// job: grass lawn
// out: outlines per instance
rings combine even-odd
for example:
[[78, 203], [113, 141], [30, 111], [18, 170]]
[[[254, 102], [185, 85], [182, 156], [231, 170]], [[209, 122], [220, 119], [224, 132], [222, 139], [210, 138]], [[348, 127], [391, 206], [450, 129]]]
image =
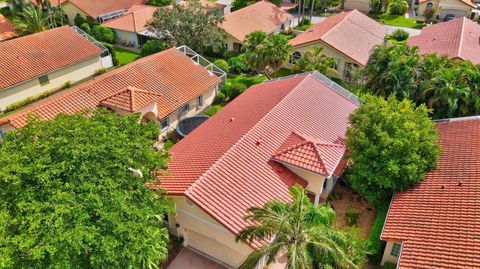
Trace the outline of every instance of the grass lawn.
[[204, 113], [205, 114], [211, 117], [212, 116], [222, 109], [225, 106], [222, 104], [218, 104], [214, 105], [205, 110]]
[[123, 49], [118, 47], [114, 47], [116, 56], [119, 61], [119, 65], [124, 65], [129, 63], [139, 58], [140, 56], [140, 54], [136, 52], [128, 50]]
[[[239, 75], [232, 75], [228, 76], [227, 83], [228, 84], [230, 84], [234, 82], [238, 82], [242, 83], [247, 86], [247, 88], [253, 85], [261, 83], [268, 78], [265, 77], [267, 76], [261, 75], [248, 75], [243, 74]], [[294, 74], [299, 73], [296, 71], [294, 71], [282, 68], [274, 74], [272, 76], [273, 78], [277, 78]]]
[[403, 27], [419, 29], [422, 29], [425, 25], [426, 24], [418, 23], [417, 24], [416, 19], [412, 18], [405, 18], [405, 17], [401, 15], [396, 15], [388, 14], [384, 13], [386, 14], [381, 14], [379, 15], [375, 14], [371, 14], [369, 15], [370, 17], [375, 19], [379, 22], [386, 25], [396, 26]]

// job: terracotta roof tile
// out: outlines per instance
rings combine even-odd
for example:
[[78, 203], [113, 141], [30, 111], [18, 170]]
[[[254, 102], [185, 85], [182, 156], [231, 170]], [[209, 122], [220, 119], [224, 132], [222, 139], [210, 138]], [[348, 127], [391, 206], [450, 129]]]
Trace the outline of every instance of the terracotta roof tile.
[[280, 148], [273, 156], [274, 160], [284, 163], [290, 164], [328, 177], [332, 175], [337, 167], [343, 156], [346, 148], [345, 145], [332, 143], [310, 137], [294, 132], [291, 134]]
[[223, 30], [236, 39], [242, 43], [246, 35], [259, 30], [268, 33], [270, 33], [287, 21], [293, 18], [291, 15], [275, 5], [265, 0], [261, 0], [261, 1], [243, 8], [227, 14], [224, 16], [225, 20], [220, 26]]
[[[103, 100], [109, 99], [107, 103], [125, 107], [129, 105], [112, 97], [128, 87], [138, 88], [136, 91], [148, 91], [155, 95], [162, 95], [157, 99], [158, 119], [164, 118], [193, 99], [220, 83], [220, 79], [201, 66], [196, 63], [183, 53], [174, 47], [165, 51], [151, 55], [97, 77], [90, 81], [79, 85], [60, 94], [36, 103], [25, 109], [1, 119], [0, 124], [9, 123], [17, 128], [24, 126], [27, 122], [28, 115], [37, 115], [44, 119], [53, 119], [58, 113], [72, 114], [87, 109], [97, 108]], [[150, 100], [142, 93], [140, 102], [133, 101], [135, 108]]]
[[134, 32], [138, 33], [143, 31], [147, 29], [146, 24], [152, 19], [154, 14], [158, 7], [145, 5], [133, 5], [127, 12], [127, 13], [122, 16], [108, 21], [102, 24], [104, 26], [109, 28], [122, 30], [130, 32]]
[[357, 10], [345, 12], [329, 17], [324, 21], [313, 26], [301, 34], [290, 40], [290, 44], [294, 47], [317, 41], [322, 41], [332, 47], [361, 65], [366, 65], [371, 51], [375, 46], [384, 42], [384, 37], [387, 31], [385, 27]]
[[5, 17], [1, 14], [0, 15], [0, 41], [8, 39], [15, 36], [16, 34], [15, 27], [12, 22]]
[[128, 86], [127, 88], [116, 93], [100, 101], [100, 104], [107, 107], [119, 109], [130, 112], [134, 112], [146, 106], [155, 102], [160, 99], [162, 95], [154, 92], [149, 91], [145, 91], [134, 87]]
[[0, 43], [0, 76], [0, 90], [7, 88], [27, 80], [43, 75], [72, 64], [80, 62], [101, 54], [101, 50], [92, 43], [73, 30], [68, 26], [64, 26], [58, 28], [1, 42]]
[[468, 60], [475, 64], [480, 64], [480, 25], [464, 17], [425, 27], [418, 36], [411, 37], [408, 42], [408, 46], [418, 46], [420, 54], [434, 53], [464, 60]]
[[290, 200], [288, 190], [295, 182], [305, 186], [306, 182], [272, 159], [272, 155], [276, 152], [293, 131], [331, 143], [342, 144], [348, 124], [348, 115], [357, 108], [355, 104], [310, 74], [304, 74], [299, 76], [266, 82], [251, 87], [245, 92], [175, 145], [170, 151], [172, 155], [168, 174], [157, 178], [162, 183], [151, 187], [166, 189], [169, 195], [185, 195], [235, 235], [247, 225], [242, 218], [245, 214], [248, 207], [262, 204], [273, 199]]
[[440, 144], [442, 150], [437, 169], [428, 173], [423, 182], [409, 189], [395, 194], [390, 206], [389, 212], [382, 235], [383, 240], [389, 241], [404, 242], [400, 259], [400, 269], [421, 268], [453, 269], [480, 268], [480, 118], [465, 118], [436, 123], [441, 135]]
[[128, 9], [132, 6], [136, 4], [146, 4], [148, 0], [101, 0], [97, 1], [87, 0], [66, 0], [62, 5], [69, 3], [73, 4], [75, 6], [84, 12], [89, 16], [93, 18], [96, 18], [102, 15], [107, 13], [124, 9]]

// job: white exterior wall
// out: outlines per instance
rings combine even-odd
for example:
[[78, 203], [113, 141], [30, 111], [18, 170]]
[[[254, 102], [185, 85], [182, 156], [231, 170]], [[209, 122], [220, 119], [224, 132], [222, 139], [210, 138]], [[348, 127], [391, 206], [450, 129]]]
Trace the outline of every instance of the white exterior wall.
[[382, 257], [381, 265], [384, 265], [385, 262], [393, 263], [394, 264], [398, 264], [399, 257], [392, 256], [390, 253], [391, 253], [394, 243], [400, 244], [401, 245], [403, 243], [399, 242], [387, 242], [384, 252], [383, 259]]
[[116, 38], [115, 42], [119, 44], [126, 45], [125, 43], [127, 43], [136, 47], [140, 46], [138, 44], [138, 42], [137, 33], [133, 32], [130, 32], [112, 28], [113, 32], [114, 31]]
[[100, 56], [95, 56], [95, 57], [52, 72], [48, 74], [49, 82], [48, 84], [41, 86], [38, 78], [31, 79], [15, 86], [6, 89], [0, 90], [0, 109], [3, 110], [9, 105], [14, 103], [39, 94], [62, 87], [67, 81], [74, 83], [92, 76], [96, 70], [102, 68], [102, 65]]

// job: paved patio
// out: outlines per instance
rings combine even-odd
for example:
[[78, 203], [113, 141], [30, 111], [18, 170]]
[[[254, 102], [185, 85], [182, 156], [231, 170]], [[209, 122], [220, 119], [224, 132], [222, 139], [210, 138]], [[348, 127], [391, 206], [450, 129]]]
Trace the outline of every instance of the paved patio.
[[188, 248], [183, 248], [181, 251], [167, 268], [168, 269], [183, 269], [187, 268], [204, 269], [228, 269], [227, 267], [209, 259], [206, 257]]

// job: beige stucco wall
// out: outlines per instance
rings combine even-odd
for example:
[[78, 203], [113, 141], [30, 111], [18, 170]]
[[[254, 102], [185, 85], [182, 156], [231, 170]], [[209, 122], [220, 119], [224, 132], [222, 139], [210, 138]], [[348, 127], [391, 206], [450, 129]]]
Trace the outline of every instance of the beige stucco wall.
[[305, 189], [310, 192], [317, 194], [321, 194], [323, 190], [323, 187], [325, 178], [322, 176], [318, 174], [299, 168], [289, 164], [284, 163], [285, 166], [300, 177], [308, 182], [308, 184]]
[[62, 8], [65, 13], [68, 17], [69, 23], [70, 25], [74, 25], [74, 19], [78, 12], [82, 17], [87, 18], [88, 15], [77, 7], [69, 2], [67, 2], [62, 5]]
[[[302, 56], [308, 51], [318, 47], [322, 47], [324, 48], [322, 52], [328, 57], [333, 58], [337, 61], [337, 74], [331, 74], [334, 76], [339, 78], [343, 78], [343, 74], [345, 65], [345, 63], [356, 63], [353, 60], [341, 53], [325, 43], [321, 41], [316, 41], [318, 42], [314, 42], [297, 46], [291, 49], [291, 53], [300, 52]], [[295, 64], [290, 64], [287, 60], [284, 64], [284, 68], [290, 69], [294, 68]]]
[[130, 32], [117, 29], [112, 29], [114, 32], [116, 37], [115, 40], [116, 43], [121, 44], [129, 43], [134, 46], [137, 47], [138, 47], [138, 43], [137, 34], [134, 32]]
[[[434, 20], [437, 16], [437, 15], [441, 16], [440, 19], [443, 19], [443, 16], [448, 13], [451, 12], [456, 15], [468, 16], [470, 15], [472, 8], [458, 0], [433, 0], [428, 2], [419, 3], [418, 10], [418, 14], [423, 16], [427, 3], [431, 2], [433, 5], [434, 14], [433, 16]], [[447, 13], [442, 14], [442, 11], [447, 12]]]
[[232, 267], [238, 267], [251, 252], [253, 250], [248, 245], [241, 243], [236, 243], [234, 234], [230, 232], [200, 208], [191, 202], [187, 202], [188, 198], [181, 196], [173, 196], [172, 198], [176, 206], [176, 214], [173, 216], [169, 216], [169, 226], [172, 233], [184, 238], [184, 245], [191, 247], [215, 259]]
[[0, 109], [4, 110], [9, 105], [14, 103], [50, 90], [56, 89], [63, 86], [67, 82], [75, 83], [76, 82], [92, 76], [96, 70], [102, 68], [101, 60], [100, 56], [96, 56], [89, 59], [52, 72], [48, 74], [49, 83], [43, 86], [40, 85], [38, 78], [32, 79], [12, 87], [0, 91]]
[[367, 13], [370, 11], [370, 1], [368, 0], [346, 0], [344, 3], [344, 9], [349, 10], [357, 9], [358, 10]]
[[400, 256], [399, 254], [399, 257], [395, 257], [391, 255], [390, 254], [394, 243], [400, 244], [401, 246], [401, 242], [387, 242], [384, 253], [381, 263], [382, 266], [386, 262], [397, 264], [398, 263], [398, 259]]

